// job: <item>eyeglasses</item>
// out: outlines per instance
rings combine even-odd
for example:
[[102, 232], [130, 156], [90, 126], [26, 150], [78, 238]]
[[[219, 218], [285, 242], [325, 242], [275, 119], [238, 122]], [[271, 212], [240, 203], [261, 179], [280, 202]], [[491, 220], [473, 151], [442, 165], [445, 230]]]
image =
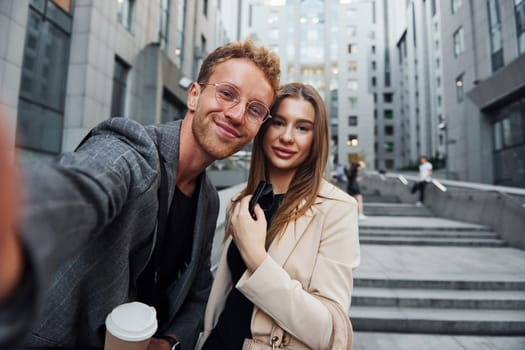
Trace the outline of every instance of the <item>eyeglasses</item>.
[[[224, 82], [220, 83], [199, 83], [199, 85], [209, 85], [215, 87], [215, 98], [221, 105], [227, 108], [232, 108], [241, 102], [241, 94], [239, 90], [235, 85]], [[246, 104], [246, 113], [249, 118], [248, 119], [256, 122], [262, 124], [269, 118], [271, 118], [269, 108], [261, 102], [253, 100]]]

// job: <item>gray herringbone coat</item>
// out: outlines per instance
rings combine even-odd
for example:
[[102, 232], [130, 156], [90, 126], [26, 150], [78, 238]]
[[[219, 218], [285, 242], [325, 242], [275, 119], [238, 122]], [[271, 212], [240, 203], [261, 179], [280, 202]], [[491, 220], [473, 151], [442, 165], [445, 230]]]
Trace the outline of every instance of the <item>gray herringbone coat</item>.
[[[156, 143], [166, 162], [170, 204], [173, 197], [178, 164], [180, 121], [147, 127], [126, 118], [113, 118], [95, 128], [93, 134], [76, 152], [63, 154], [56, 165], [39, 164], [25, 173], [26, 190], [22, 236], [36, 286], [36, 308], [39, 312], [30, 334], [23, 343], [28, 346], [60, 348], [102, 347], [105, 317], [116, 305], [135, 299], [137, 277], [147, 263], [152, 251], [158, 210], [157, 190], [160, 182], [159, 160]], [[171, 324], [159, 326], [163, 333], [176, 333], [185, 348], [192, 350], [201, 324], [212, 279], [210, 272], [210, 256], [219, 205], [218, 194], [206, 175], [201, 180], [190, 264], [181, 277], [169, 287]], [[31, 318], [31, 302], [17, 308], [26, 311], [15, 314], [13, 319], [20, 321], [22, 315]], [[177, 227], [167, 227], [167, 234], [177, 234]], [[4, 322], [6, 317], [0, 317], [0, 322]]]

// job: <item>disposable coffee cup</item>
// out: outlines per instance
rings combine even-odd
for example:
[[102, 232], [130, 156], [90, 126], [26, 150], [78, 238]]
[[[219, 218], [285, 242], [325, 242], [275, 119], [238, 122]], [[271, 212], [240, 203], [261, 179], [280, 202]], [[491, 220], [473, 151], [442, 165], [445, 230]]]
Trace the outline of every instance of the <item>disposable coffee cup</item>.
[[107, 317], [105, 323], [106, 325], [105, 350], [146, 350], [149, 344], [151, 338], [156, 331], [158, 326], [156, 316], [156, 312], [154, 308], [145, 304], [138, 302], [131, 302], [115, 307]]

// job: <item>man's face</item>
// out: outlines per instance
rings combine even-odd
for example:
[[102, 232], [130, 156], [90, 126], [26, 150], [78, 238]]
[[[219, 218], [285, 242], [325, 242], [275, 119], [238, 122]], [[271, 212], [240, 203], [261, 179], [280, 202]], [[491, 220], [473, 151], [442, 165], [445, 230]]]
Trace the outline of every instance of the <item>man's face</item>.
[[262, 123], [250, 119], [245, 112], [248, 102], [255, 101], [261, 102], [269, 108], [273, 102], [274, 92], [269, 82], [262, 71], [252, 62], [246, 59], [231, 59], [217, 65], [207, 84], [228, 83], [237, 87], [240, 93], [240, 103], [230, 108], [223, 106], [216, 98], [216, 87], [212, 85], [203, 85], [193, 84], [190, 90], [190, 100], [193, 96], [195, 102], [189, 109], [195, 108], [192, 126], [193, 133], [197, 142], [204, 151], [214, 159], [223, 159], [242, 149], [245, 145], [255, 137]]

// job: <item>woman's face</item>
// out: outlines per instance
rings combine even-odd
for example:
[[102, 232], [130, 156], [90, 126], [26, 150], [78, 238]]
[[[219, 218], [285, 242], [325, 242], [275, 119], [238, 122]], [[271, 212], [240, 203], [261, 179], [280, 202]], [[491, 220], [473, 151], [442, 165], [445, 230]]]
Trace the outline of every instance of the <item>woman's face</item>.
[[268, 168], [270, 172], [276, 171], [280, 173], [287, 172], [294, 174], [296, 170], [305, 160], [308, 156], [313, 142], [314, 132], [315, 110], [311, 103], [301, 98], [287, 97], [281, 103], [277, 111], [267, 122], [270, 123], [263, 139], [263, 149], [268, 161]]

